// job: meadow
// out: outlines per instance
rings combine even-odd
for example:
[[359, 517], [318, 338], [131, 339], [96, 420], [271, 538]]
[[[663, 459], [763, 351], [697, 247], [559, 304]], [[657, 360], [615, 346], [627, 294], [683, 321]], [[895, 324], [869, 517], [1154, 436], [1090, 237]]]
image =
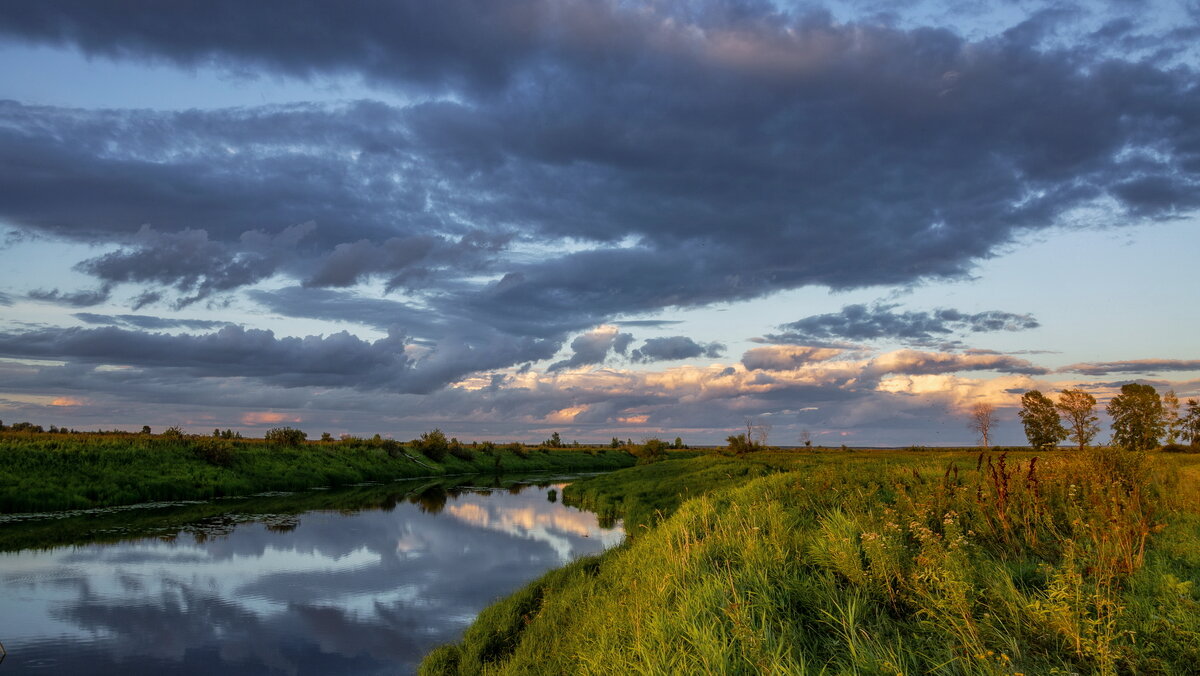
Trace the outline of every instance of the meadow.
[[544, 471], [574, 473], [615, 469], [633, 465], [637, 459], [625, 450], [601, 448], [549, 448], [506, 445], [452, 446], [449, 452], [425, 453], [411, 445], [385, 439], [349, 439], [338, 441], [271, 441], [264, 439], [226, 439], [177, 435], [122, 434], [76, 434], [0, 431], [0, 513], [85, 509], [150, 502], [206, 499], [249, 495], [269, 491], [290, 491], [422, 477], [485, 473], [504, 474]]
[[1200, 646], [1200, 457], [1187, 455], [1092, 449], [1043, 452], [850, 451], [770, 452], [665, 460], [577, 482], [566, 489], [564, 499], [626, 520], [628, 540], [617, 548], [550, 573], [483, 611], [460, 642], [435, 649], [421, 665], [422, 674], [966, 674], [1018, 676], [1040, 674], [1196, 674]]

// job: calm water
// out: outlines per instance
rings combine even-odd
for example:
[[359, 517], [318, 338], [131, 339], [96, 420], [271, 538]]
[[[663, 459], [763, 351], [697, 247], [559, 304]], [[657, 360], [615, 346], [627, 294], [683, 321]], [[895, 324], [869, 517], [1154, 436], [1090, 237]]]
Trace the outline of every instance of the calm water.
[[[191, 521], [179, 521], [218, 503], [165, 508], [161, 524], [145, 523], [147, 510], [71, 518], [52, 524], [57, 542], [64, 532], [79, 532], [78, 544], [0, 553], [0, 640], [8, 650], [0, 674], [51, 674], [389, 674], [413, 672], [421, 656], [438, 644], [456, 639], [480, 609], [545, 571], [620, 542], [621, 528], [600, 528], [596, 516], [548, 499], [562, 484], [483, 490], [435, 487], [358, 489], [357, 493], [264, 498]], [[136, 521], [143, 538], [120, 535], [121, 521]], [[0, 524], [5, 529], [47, 529], [47, 523]], [[336, 510], [304, 511], [315, 499], [336, 506]], [[130, 538], [110, 545], [85, 542], [104, 538]]]

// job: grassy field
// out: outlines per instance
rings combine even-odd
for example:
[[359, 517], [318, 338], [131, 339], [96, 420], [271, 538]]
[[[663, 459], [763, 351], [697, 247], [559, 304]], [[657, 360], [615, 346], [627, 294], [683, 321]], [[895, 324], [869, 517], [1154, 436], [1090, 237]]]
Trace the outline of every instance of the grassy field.
[[1196, 674], [1200, 649], [1200, 457], [1100, 451], [1033, 453], [887, 452], [766, 453], [737, 458], [706, 457], [640, 466], [573, 484], [566, 498], [630, 520], [632, 537], [621, 547], [552, 572], [484, 611], [459, 643], [438, 648], [421, 665], [423, 674], [661, 674], [665, 673], [796, 674]]
[[310, 488], [419, 477], [473, 473], [584, 472], [614, 469], [634, 465], [636, 458], [618, 449], [556, 449], [496, 447], [487, 452], [463, 448], [462, 457], [447, 454], [437, 462], [396, 442], [365, 440], [281, 444], [258, 440], [227, 440], [204, 437], [169, 437], [131, 434], [81, 435], [17, 432], [0, 432], [0, 513], [82, 509], [161, 501], [190, 500], [249, 495], [267, 491], [294, 491]]

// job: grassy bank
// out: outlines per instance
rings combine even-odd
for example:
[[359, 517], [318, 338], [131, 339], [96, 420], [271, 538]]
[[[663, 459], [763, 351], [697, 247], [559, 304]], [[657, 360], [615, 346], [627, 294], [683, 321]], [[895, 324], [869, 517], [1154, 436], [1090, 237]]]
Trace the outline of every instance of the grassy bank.
[[[425, 674], [689, 673], [908, 674], [1190, 674], [1200, 662], [1200, 467], [1195, 457], [1102, 452], [984, 455], [957, 453], [844, 453], [752, 458], [740, 477], [729, 464], [738, 459], [705, 458], [638, 467], [575, 485], [572, 498], [627, 514], [647, 527], [620, 548], [551, 573], [483, 612], [458, 643], [435, 650], [421, 666]], [[649, 528], [655, 509], [665, 514], [660, 524]]]
[[0, 515], [0, 552], [132, 541], [149, 537], [174, 538], [180, 535], [191, 535], [201, 539], [226, 534], [242, 523], [261, 522], [274, 529], [286, 529], [294, 526], [299, 516], [311, 511], [335, 511], [344, 514], [376, 510], [390, 511], [403, 502], [417, 505], [422, 511], [436, 513], [442, 509], [448, 498], [462, 493], [492, 489], [507, 490], [529, 483], [546, 485], [560, 474], [511, 475], [460, 475], [404, 480], [385, 483], [217, 500], [175, 503], [156, 507], [110, 507], [71, 512]]
[[624, 451], [604, 449], [551, 449], [496, 447], [486, 451], [466, 448], [458, 456], [449, 454], [435, 461], [395, 442], [364, 440], [281, 444], [258, 440], [228, 440], [189, 437], [173, 438], [145, 435], [83, 435], [8, 432], [0, 433], [0, 513], [92, 508], [148, 502], [203, 499], [379, 481], [469, 473], [588, 472], [632, 466], [636, 459]]

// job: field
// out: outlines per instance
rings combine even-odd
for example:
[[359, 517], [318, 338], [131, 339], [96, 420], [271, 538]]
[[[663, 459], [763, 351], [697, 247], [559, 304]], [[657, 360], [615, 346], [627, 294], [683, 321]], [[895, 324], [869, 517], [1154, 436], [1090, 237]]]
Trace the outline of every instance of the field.
[[763, 674], [1195, 674], [1200, 649], [1200, 457], [1101, 450], [1007, 453], [840, 451], [749, 454], [740, 458], [712, 456], [644, 465], [575, 483], [563, 498], [627, 520], [627, 544], [555, 571], [484, 611], [459, 643], [438, 648], [422, 663], [423, 674], [700, 673]]
[[131, 434], [59, 434], [3, 431], [0, 435], [0, 513], [84, 509], [148, 502], [204, 499], [247, 495], [267, 491], [290, 491], [374, 481], [474, 473], [583, 472], [613, 469], [633, 465], [637, 459], [620, 449], [550, 449], [514, 446], [472, 450], [469, 446], [459, 449], [459, 456], [447, 453], [435, 460], [407, 446], [388, 440], [356, 439], [332, 442], [273, 443], [263, 440], [231, 440], [202, 437], [174, 437]]

